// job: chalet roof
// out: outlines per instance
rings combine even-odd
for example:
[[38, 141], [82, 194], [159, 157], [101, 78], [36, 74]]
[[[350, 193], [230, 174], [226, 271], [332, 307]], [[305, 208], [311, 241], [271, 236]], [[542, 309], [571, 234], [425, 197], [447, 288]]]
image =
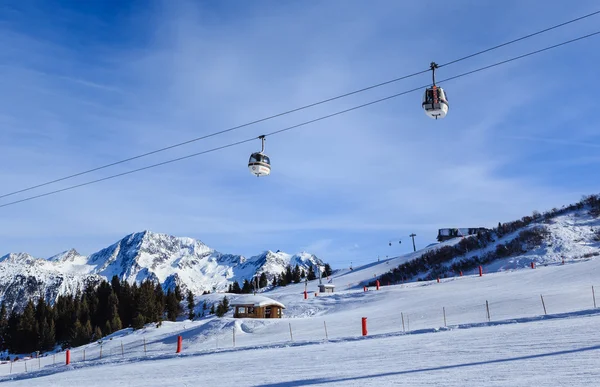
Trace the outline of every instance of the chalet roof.
[[336, 286], [333, 284], [322, 284], [318, 286], [322, 286], [326, 288], [333, 288]]
[[270, 305], [278, 306], [285, 309], [285, 306], [281, 303], [270, 298], [264, 296], [256, 295], [244, 295], [238, 297], [230, 303], [233, 306], [248, 306], [250, 305], [255, 307], [272, 306]]

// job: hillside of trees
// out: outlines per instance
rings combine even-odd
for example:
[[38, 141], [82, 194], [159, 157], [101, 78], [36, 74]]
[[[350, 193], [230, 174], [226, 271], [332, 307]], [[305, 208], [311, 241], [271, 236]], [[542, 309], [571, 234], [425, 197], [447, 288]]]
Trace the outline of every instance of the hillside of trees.
[[[29, 353], [50, 350], [59, 345], [64, 348], [82, 345], [96, 340], [128, 326], [138, 329], [151, 322], [160, 324], [165, 319], [175, 321], [178, 315], [183, 312], [180, 303], [183, 299], [179, 286], [165, 294], [160, 283], [146, 281], [139, 285], [120, 281], [115, 275], [110, 282], [103, 281], [97, 287], [89, 286], [80, 294], [59, 296], [54, 305], [48, 305], [42, 297], [35, 303], [30, 300], [21, 314], [14, 310], [9, 313], [3, 302], [0, 308], [0, 348], [15, 353]], [[189, 292], [188, 299], [189, 316], [193, 316], [193, 295]], [[203, 310], [208, 309], [205, 303]]]
[[[581, 201], [559, 209], [555, 208], [541, 214], [535, 211], [529, 216], [507, 223], [499, 223], [497, 227], [487, 231], [480, 231], [475, 235], [464, 238], [454, 246], [445, 246], [425, 252], [418, 258], [402, 264], [379, 277], [380, 282], [384, 284], [415, 280], [432, 280], [436, 278], [445, 278], [451, 275], [456, 275], [461, 271], [468, 270], [495, 260], [523, 254], [541, 245], [548, 233], [543, 224], [558, 216], [563, 215], [569, 212], [586, 208], [591, 216], [600, 217], [600, 195], [583, 196]], [[518, 231], [517, 237], [503, 244], [498, 244], [494, 250], [458, 260], [456, 259], [470, 252], [484, 249], [504, 236]], [[525, 228], [533, 224], [538, 224], [536, 226]], [[374, 286], [375, 280], [368, 285]], [[597, 237], [600, 241], [600, 232]]]
[[[159, 282], [145, 281], [138, 285], [120, 281], [115, 275], [110, 282], [103, 281], [97, 286], [90, 285], [84, 291], [74, 295], [59, 296], [54, 305], [49, 305], [42, 297], [36, 302], [29, 300], [22, 313], [15, 310], [9, 312], [3, 302], [0, 308], [0, 350], [7, 350], [11, 353], [28, 353], [51, 350], [58, 345], [64, 348], [73, 347], [96, 341], [125, 327], [140, 329], [147, 323], [156, 323], [160, 325], [163, 320], [175, 321], [183, 311], [181, 306], [184, 296], [178, 286], [165, 293]], [[297, 266], [293, 267], [289, 266], [269, 284], [266, 274], [262, 273], [257, 279], [260, 289], [270, 286], [285, 286], [291, 283], [297, 283], [306, 278], [312, 280], [317, 278], [311, 266], [307, 274]], [[222, 317], [229, 309], [228, 299], [224, 297], [217, 305], [213, 304], [209, 308], [205, 300], [201, 308], [200, 317], [208, 313]], [[228, 293], [251, 293], [253, 289], [252, 281], [244, 280], [242, 287], [238, 282], [230, 283]], [[198, 316], [194, 313], [195, 305], [193, 293], [188, 292], [186, 299], [189, 320]], [[331, 265], [325, 264], [325, 275], [331, 275]]]

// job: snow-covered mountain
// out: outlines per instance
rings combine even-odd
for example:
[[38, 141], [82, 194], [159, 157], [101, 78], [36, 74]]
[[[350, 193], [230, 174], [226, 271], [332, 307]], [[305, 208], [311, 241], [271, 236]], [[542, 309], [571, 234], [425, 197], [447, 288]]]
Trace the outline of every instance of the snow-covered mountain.
[[314, 255], [303, 252], [295, 255], [269, 251], [249, 258], [239, 255], [221, 253], [194, 239], [144, 231], [129, 235], [112, 245], [87, 257], [72, 249], [46, 259], [36, 258], [26, 253], [10, 254], [0, 257], [0, 300], [4, 300], [8, 307], [16, 306], [20, 307], [30, 298], [36, 299], [44, 296], [51, 303], [61, 294], [72, 293], [82, 290], [90, 283], [95, 284], [104, 279], [110, 280], [114, 275], [131, 283], [150, 279], [160, 281], [165, 289], [178, 284], [184, 290], [191, 289], [196, 295], [206, 290], [222, 290], [227, 288], [230, 283], [250, 279], [257, 274], [266, 273], [269, 279], [285, 270], [286, 265], [298, 265], [306, 270], [311, 266], [319, 265], [322, 271], [324, 263]]

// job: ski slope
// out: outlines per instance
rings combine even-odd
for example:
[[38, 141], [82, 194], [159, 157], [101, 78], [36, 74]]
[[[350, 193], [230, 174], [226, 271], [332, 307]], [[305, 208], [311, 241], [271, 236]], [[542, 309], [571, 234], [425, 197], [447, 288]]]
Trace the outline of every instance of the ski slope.
[[[365, 292], [350, 285], [329, 295], [314, 295], [318, 281], [309, 283], [310, 298], [303, 300], [304, 283], [292, 285], [263, 294], [285, 304], [284, 318], [279, 320], [256, 320], [208, 317], [194, 321], [166, 322], [160, 328], [150, 325], [138, 331], [124, 330], [104, 339], [100, 359], [100, 343], [93, 343], [71, 351], [71, 366], [64, 366], [64, 353], [13, 363], [0, 365], [0, 380], [8, 385], [25, 385], [48, 386], [69, 384], [90, 386], [111, 385], [146, 386], [184, 385], [269, 386], [330, 385], [340, 386], [441, 384], [447, 386], [512, 385], [521, 386], [594, 385], [600, 375], [600, 339], [596, 339], [600, 324], [600, 309], [595, 309], [591, 286], [600, 287], [600, 259], [591, 259], [582, 262], [543, 266], [533, 269], [506, 270], [479, 276], [475, 275], [385, 287]], [[367, 281], [384, 261], [362, 269], [338, 273], [334, 280], [337, 285], [343, 276], [354, 282]], [[368, 336], [361, 337], [361, 317], [367, 317]], [[174, 354], [178, 335], [183, 337], [182, 354]], [[223, 293], [204, 296], [213, 301], [220, 299]], [[491, 313], [488, 320], [486, 302]]]

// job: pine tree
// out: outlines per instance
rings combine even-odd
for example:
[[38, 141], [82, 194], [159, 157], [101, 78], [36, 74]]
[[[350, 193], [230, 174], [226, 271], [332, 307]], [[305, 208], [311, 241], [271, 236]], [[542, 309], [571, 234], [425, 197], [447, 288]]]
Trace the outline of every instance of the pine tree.
[[114, 316], [110, 323], [111, 329], [113, 333], [118, 331], [122, 329], [122, 323], [120, 318], [117, 313], [117, 315]]
[[242, 293], [247, 294], [252, 292], [252, 286], [248, 280], [246, 279], [244, 279], [242, 290]]
[[306, 273], [304, 269], [301, 269], [301, 279], [305, 279], [306, 277]]
[[144, 327], [145, 323], [146, 322], [144, 317], [141, 313], [137, 313], [135, 317], [133, 318], [132, 325], [133, 329], [140, 329]]
[[312, 265], [310, 265], [308, 270], [307, 279], [310, 281], [315, 280], [316, 278], [315, 272]]
[[215, 307], [214, 302], [211, 306], [209, 313], [212, 315], [213, 314], [215, 314]]
[[6, 337], [8, 325], [8, 315], [4, 300], [3, 300], [0, 307], [0, 340], [2, 344], [2, 347], [0, 347], [0, 350], [6, 349], [6, 341], [7, 337]]
[[291, 265], [288, 264], [286, 268], [285, 275], [285, 283], [288, 284], [292, 283], [293, 279], [293, 275]]
[[18, 328], [20, 323], [20, 316], [17, 311], [13, 309], [10, 314], [7, 321], [7, 325], [5, 333], [5, 336], [8, 340], [6, 344], [11, 353], [21, 353], [21, 344], [19, 340]]
[[114, 275], [111, 280], [111, 287], [113, 291], [117, 297], [118, 299], [121, 295], [121, 283], [117, 275]]
[[294, 284], [295, 283], [299, 283], [301, 279], [301, 275], [299, 266], [297, 265], [296, 265], [293, 270], [292, 275]]
[[161, 323], [164, 317], [165, 312], [166, 308], [166, 298], [164, 292], [159, 282], [155, 286], [154, 296], [155, 298], [154, 319], [152, 320]]
[[29, 300], [19, 320], [19, 325], [17, 329], [18, 333], [18, 340], [21, 348], [21, 352], [32, 352], [36, 350], [38, 333], [37, 323], [35, 317], [35, 308], [32, 300]]
[[285, 272], [281, 274], [278, 277], [277, 285], [280, 286], [286, 286], [287, 284], [286, 280], [285, 279]]
[[172, 293], [170, 289], [167, 292], [166, 301], [167, 319], [170, 321], [176, 321], [178, 315], [179, 309], [179, 302], [174, 292], [173, 291]]
[[276, 275], [274, 275], [272, 283], [272, 286], [275, 287], [279, 285], [278, 276]]
[[232, 285], [232, 289], [231, 293], [239, 294], [242, 293], [242, 289], [240, 287], [239, 283], [236, 281], [234, 281]]
[[103, 333], [104, 331], [105, 335], [109, 335], [113, 333], [112, 327], [111, 326], [111, 322], [107, 320], [108, 321], [105, 321]]
[[267, 276], [265, 272], [262, 272], [259, 278], [259, 288], [264, 288], [268, 286], [268, 281]]
[[132, 325], [133, 313], [137, 308], [135, 304], [135, 300], [133, 296], [132, 289], [128, 282], [122, 281], [120, 286], [119, 305], [119, 315], [121, 319], [123, 326], [127, 327]]
[[179, 286], [180, 285], [176, 285], [174, 291], [174, 293], [178, 302], [181, 302], [183, 299], [183, 293], [182, 295], [181, 290]]
[[94, 329], [94, 331], [93, 340], [97, 341], [101, 339], [103, 336], [101, 329], [97, 326]]
[[228, 312], [229, 308], [229, 301], [225, 295], [224, 298], [219, 303], [217, 307], [216, 312], [217, 317], [222, 317]]
[[38, 348], [40, 350], [50, 350], [54, 347], [56, 343], [55, 336], [55, 328], [54, 321], [51, 319], [49, 324], [48, 321], [45, 317], [40, 327], [39, 343]]
[[195, 316], [194, 310], [195, 306], [194, 296], [191, 290], [188, 290], [187, 298], [188, 314], [188, 318], [191, 320], [193, 320]]
[[332, 271], [331, 267], [329, 263], [326, 263], [324, 269], [324, 273], [326, 277], [328, 277], [332, 275]]

